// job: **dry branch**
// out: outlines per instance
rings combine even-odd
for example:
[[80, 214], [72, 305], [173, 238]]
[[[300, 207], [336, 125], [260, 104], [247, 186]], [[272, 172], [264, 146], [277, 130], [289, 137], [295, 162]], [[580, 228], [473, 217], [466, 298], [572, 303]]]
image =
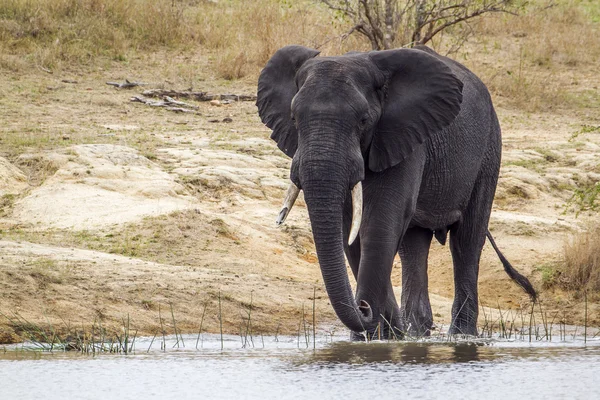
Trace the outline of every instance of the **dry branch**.
[[146, 83], [138, 82], [130, 82], [130, 81], [126, 79], [124, 83], [112, 82], [106, 82], [107, 85], [111, 85], [121, 89], [125, 88], [129, 88], [146, 85]]
[[192, 99], [198, 101], [226, 100], [229, 101], [256, 101], [256, 96], [254, 95], [219, 94], [210, 94], [205, 92], [180, 91], [169, 89], [151, 89], [143, 92], [142, 95], [149, 97], [153, 97], [164, 98], [165, 96], [181, 98]]
[[166, 110], [178, 113], [196, 113], [196, 112], [192, 110], [179, 107], [165, 107]]
[[189, 104], [184, 102], [174, 100], [174, 99], [168, 96], [164, 96], [164, 99], [159, 101], [154, 101], [146, 98], [142, 96], [135, 96], [130, 99], [131, 102], [138, 102], [154, 107], [162, 107], [169, 111], [180, 113], [196, 113], [199, 107], [194, 105]]

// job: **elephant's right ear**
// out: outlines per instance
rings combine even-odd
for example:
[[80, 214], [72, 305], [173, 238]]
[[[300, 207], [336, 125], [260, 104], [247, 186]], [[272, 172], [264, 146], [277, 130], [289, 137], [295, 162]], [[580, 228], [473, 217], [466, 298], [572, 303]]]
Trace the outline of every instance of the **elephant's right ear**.
[[306, 61], [318, 55], [320, 51], [297, 45], [291, 45], [282, 48], [275, 53], [262, 71], [258, 81], [257, 105], [262, 122], [274, 131], [270, 137], [276, 141], [279, 148], [289, 157], [293, 157], [296, 150], [298, 141], [296, 129], [291, 118], [291, 102], [298, 90], [295, 80], [296, 73]]

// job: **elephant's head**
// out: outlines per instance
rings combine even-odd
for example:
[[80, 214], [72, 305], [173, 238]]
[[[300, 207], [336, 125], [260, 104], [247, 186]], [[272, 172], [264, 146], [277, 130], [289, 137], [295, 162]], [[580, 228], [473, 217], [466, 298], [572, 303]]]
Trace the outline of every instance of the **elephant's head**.
[[[374, 321], [369, 304], [363, 299], [355, 300], [348, 279], [343, 252], [344, 244], [352, 243], [359, 229], [362, 210], [362, 191], [360, 183], [365, 178], [365, 168], [377, 173], [399, 164], [418, 146], [432, 134], [448, 126], [459, 112], [462, 99], [462, 83], [439, 58], [420, 50], [406, 49], [350, 54], [337, 57], [317, 57], [318, 51], [300, 46], [287, 46], [276, 52], [263, 70], [259, 78], [257, 104], [262, 121], [273, 130], [272, 137], [283, 152], [293, 158], [290, 176], [292, 183], [278, 222], [283, 222], [299, 191], [303, 190], [312, 226], [318, 256], [326, 288], [335, 311], [345, 325], [357, 332], [374, 329]], [[349, 240], [343, 234], [343, 213], [345, 202], [353, 200], [353, 222]]]

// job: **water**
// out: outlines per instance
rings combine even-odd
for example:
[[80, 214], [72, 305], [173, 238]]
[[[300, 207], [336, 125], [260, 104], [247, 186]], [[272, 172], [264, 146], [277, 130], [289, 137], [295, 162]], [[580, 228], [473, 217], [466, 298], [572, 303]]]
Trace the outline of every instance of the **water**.
[[195, 350], [196, 337], [184, 337], [186, 347], [173, 348], [173, 337], [167, 344], [167, 351], [161, 351], [159, 342], [155, 341], [149, 351], [150, 340], [136, 342], [136, 354], [124, 355], [104, 354], [93, 357], [72, 352], [57, 352], [21, 351], [9, 346], [4, 353], [0, 348], [0, 399], [292, 399], [389, 399], [393, 398], [424, 399], [600, 399], [600, 338], [589, 340], [586, 346], [580, 339], [567, 342], [538, 343], [501, 341], [448, 343], [440, 341], [403, 343], [350, 343], [345, 341], [319, 342], [315, 351], [301, 342], [299, 350], [297, 338], [263, 338], [254, 338], [254, 348], [241, 348], [240, 338], [227, 337], [222, 351], [220, 337], [205, 335], [200, 348]]

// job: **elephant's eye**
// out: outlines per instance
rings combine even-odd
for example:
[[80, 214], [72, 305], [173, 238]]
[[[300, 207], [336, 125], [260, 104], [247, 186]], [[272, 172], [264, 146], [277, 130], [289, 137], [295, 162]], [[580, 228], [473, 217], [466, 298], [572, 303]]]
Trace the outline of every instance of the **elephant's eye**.
[[363, 116], [360, 121], [360, 126], [363, 127], [367, 124], [368, 120], [368, 117], [367, 116]]

